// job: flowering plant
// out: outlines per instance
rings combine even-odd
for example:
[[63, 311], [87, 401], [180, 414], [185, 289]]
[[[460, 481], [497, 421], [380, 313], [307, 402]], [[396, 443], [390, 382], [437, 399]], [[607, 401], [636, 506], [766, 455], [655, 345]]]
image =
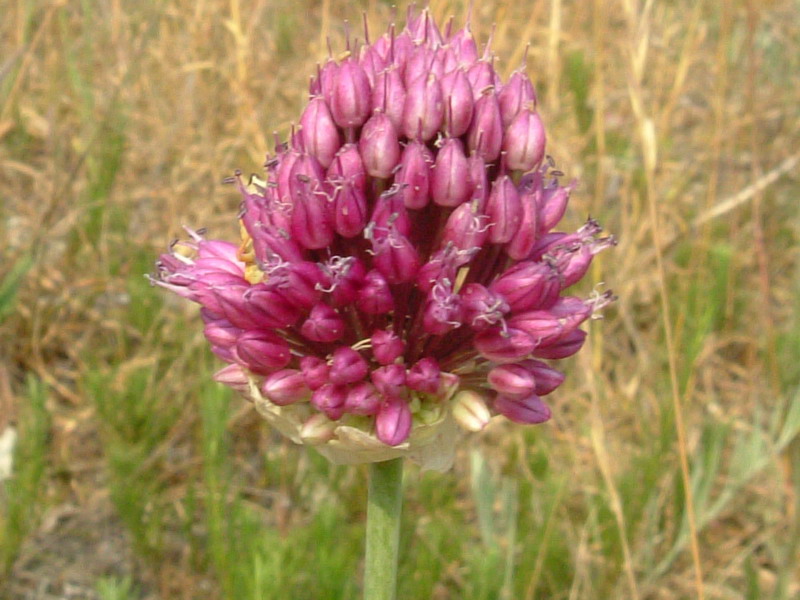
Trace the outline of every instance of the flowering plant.
[[522, 424], [539, 424], [552, 416], [542, 397], [556, 389], [565, 377], [549, 363], [578, 352], [587, 335], [578, 326], [612, 299], [609, 292], [584, 299], [564, 293], [585, 274], [595, 254], [615, 242], [591, 219], [574, 233], [555, 232], [575, 184], [561, 185], [551, 159], [545, 155], [546, 137], [531, 81], [520, 68], [504, 84], [494, 69], [488, 43], [482, 56], [468, 27], [440, 32], [427, 10], [409, 17], [406, 28], [397, 34], [393, 26], [384, 35], [323, 64], [311, 81], [309, 99], [288, 143], [279, 143], [267, 160], [265, 180], [235, 178], [242, 195], [240, 244], [206, 239], [196, 231], [159, 258], [154, 282], [200, 304], [206, 335], [215, 354], [229, 364], [214, 377], [246, 396], [272, 425], [296, 442], [310, 444], [338, 463], [379, 462], [406, 455], [426, 468], [449, 469], [458, 426], [469, 431], [481, 430], [495, 413]]

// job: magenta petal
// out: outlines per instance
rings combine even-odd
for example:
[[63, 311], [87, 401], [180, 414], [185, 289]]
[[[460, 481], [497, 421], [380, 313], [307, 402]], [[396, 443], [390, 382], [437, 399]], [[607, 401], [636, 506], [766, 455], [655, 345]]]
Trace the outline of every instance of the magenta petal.
[[389, 397], [381, 405], [375, 420], [376, 434], [379, 440], [388, 445], [392, 446], [396, 446], [406, 441], [411, 431], [412, 417], [408, 404], [405, 400]]
[[311, 402], [316, 408], [325, 413], [328, 418], [332, 420], [337, 420], [341, 418], [345, 410], [345, 401], [347, 394], [347, 387], [343, 385], [335, 385], [329, 382], [313, 392], [311, 398]]
[[344, 321], [335, 309], [325, 304], [321, 303], [314, 306], [311, 311], [308, 318], [303, 324], [300, 331], [304, 337], [317, 342], [332, 342], [341, 338], [345, 330], [345, 325]]
[[583, 344], [587, 335], [585, 331], [577, 329], [571, 333], [564, 336], [553, 344], [548, 345], [536, 348], [532, 354], [537, 357], [548, 359], [562, 359], [573, 355], [579, 351]]
[[510, 420], [522, 424], [539, 424], [548, 421], [552, 415], [550, 408], [537, 396], [533, 395], [520, 399], [513, 398], [503, 395], [499, 395], [495, 398], [494, 405], [495, 410], [506, 417]]
[[499, 363], [514, 362], [530, 355], [536, 346], [535, 340], [525, 332], [515, 329], [502, 330], [499, 326], [475, 335], [474, 346], [484, 358]]
[[500, 394], [514, 398], [526, 397], [534, 392], [536, 385], [534, 376], [529, 370], [519, 364], [508, 364], [495, 367], [488, 373], [487, 380], [492, 388]]
[[405, 347], [404, 341], [393, 332], [384, 330], [376, 330], [371, 337], [371, 345], [373, 356], [377, 362], [384, 366], [392, 363], [403, 354]]
[[263, 382], [260, 389], [263, 395], [274, 404], [281, 406], [289, 405], [299, 401], [307, 400], [309, 398], [311, 391], [305, 382], [305, 378], [302, 372], [296, 369], [283, 369], [269, 375]]
[[286, 341], [277, 335], [268, 331], [253, 330], [243, 333], [236, 342], [235, 351], [243, 365], [256, 373], [267, 374], [284, 367], [288, 364], [291, 358], [290, 350]]
[[406, 378], [408, 387], [414, 390], [433, 395], [437, 393], [439, 389], [441, 381], [441, 372], [437, 362], [433, 357], [428, 357], [420, 360], [411, 367], [408, 372]]
[[383, 400], [380, 395], [372, 384], [368, 382], [361, 382], [353, 386], [349, 391], [345, 400], [345, 412], [350, 414], [363, 415], [373, 415], [377, 413]]
[[368, 372], [368, 366], [365, 360], [358, 352], [347, 346], [337, 348], [333, 353], [330, 371], [330, 382], [336, 384], [346, 384], [358, 382], [364, 378]]
[[324, 359], [313, 356], [304, 356], [299, 362], [301, 371], [304, 377], [306, 385], [312, 390], [317, 390], [323, 385], [329, 382], [330, 368]]

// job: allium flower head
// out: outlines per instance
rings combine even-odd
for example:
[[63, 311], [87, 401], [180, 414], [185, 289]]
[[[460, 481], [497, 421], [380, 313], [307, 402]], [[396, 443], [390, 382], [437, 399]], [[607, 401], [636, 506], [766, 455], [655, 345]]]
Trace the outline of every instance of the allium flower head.
[[488, 47], [480, 53], [468, 28], [441, 33], [426, 9], [397, 34], [393, 26], [382, 37], [323, 64], [311, 82], [309, 100], [290, 139], [266, 159], [266, 178], [246, 186], [239, 175], [241, 244], [209, 239], [194, 231], [160, 258], [153, 281], [199, 304], [211, 350], [228, 365], [214, 377], [252, 400], [262, 415], [294, 442], [312, 444], [332, 460], [344, 463], [379, 461], [406, 454], [428, 468], [448, 469], [458, 426], [477, 432], [496, 414], [525, 425], [546, 422], [552, 413], [543, 399], [565, 380], [552, 363], [578, 352], [587, 334], [578, 327], [612, 299], [610, 292], [583, 300], [565, 291], [584, 276], [595, 254], [614, 243], [592, 219], [574, 233], [556, 232], [574, 184], [562, 185], [545, 152], [546, 138], [532, 83], [521, 69], [502, 83]]

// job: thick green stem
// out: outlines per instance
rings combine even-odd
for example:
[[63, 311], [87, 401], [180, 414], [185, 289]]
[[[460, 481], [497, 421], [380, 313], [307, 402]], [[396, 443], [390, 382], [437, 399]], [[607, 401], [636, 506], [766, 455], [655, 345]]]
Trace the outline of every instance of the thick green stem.
[[364, 600], [395, 600], [396, 589], [400, 520], [402, 505], [402, 492], [403, 458], [371, 464], [369, 470], [369, 485], [366, 536], [366, 553], [364, 587]]

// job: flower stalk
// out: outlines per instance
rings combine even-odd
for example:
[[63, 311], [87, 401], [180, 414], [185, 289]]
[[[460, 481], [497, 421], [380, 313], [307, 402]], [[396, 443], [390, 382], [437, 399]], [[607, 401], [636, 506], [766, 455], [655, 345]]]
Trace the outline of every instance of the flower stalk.
[[364, 600], [394, 600], [396, 596], [396, 587], [402, 495], [403, 457], [370, 464], [369, 473], [364, 592]]

